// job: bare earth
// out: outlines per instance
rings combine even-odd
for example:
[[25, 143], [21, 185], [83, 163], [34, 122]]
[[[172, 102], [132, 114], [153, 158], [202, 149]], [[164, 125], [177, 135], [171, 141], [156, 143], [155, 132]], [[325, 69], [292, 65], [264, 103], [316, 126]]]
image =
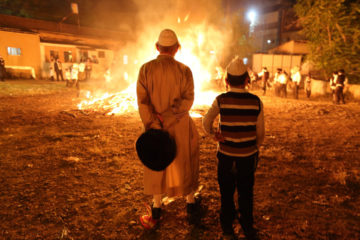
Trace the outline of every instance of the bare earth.
[[[142, 193], [142, 167], [134, 149], [134, 142], [142, 131], [142, 125], [137, 112], [116, 116], [108, 116], [100, 112], [76, 110], [76, 92], [16, 97], [0, 97], [0, 239], [197, 239], [220, 239], [221, 233], [218, 216], [219, 206], [219, 191], [217, 181], [216, 143], [204, 135], [199, 118], [195, 120], [201, 136], [201, 147], [200, 184], [204, 186], [202, 192], [202, 217], [198, 224], [190, 225], [187, 220], [184, 199], [179, 198], [165, 206], [161, 225], [156, 231], [144, 231], [139, 222], [139, 216], [145, 213], [144, 203], [149, 203], [151, 198]], [[262, 239], [360, 239], [360, 107], [358, 103], [351, 102], [345, 105], [334, 105], [327, 101], [282, 99], [269, 96], [261, 97], [265, 105], [266, 137], [256, 175], [255, 192], [255, 222]], [[237, 221], [234, 228], [239, 237], [243, 236]], [[204, 115], [206, 108], [197, 110]]]

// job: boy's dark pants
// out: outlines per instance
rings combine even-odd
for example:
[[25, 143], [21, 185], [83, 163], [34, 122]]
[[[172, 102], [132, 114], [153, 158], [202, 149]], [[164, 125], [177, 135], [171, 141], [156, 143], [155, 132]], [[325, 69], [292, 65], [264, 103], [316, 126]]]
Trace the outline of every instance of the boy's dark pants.
[[245, 232], [253, 230], [253, 197], [254, 175], [258, 159], [258, 155], [257, 153], [249, 157], [244, 158], [234, 157], [230, 157], [218, 152], [217, 156], [218, 160], [218, 180], [221, 196], [221, 205], [220, 220], [222, 229], [225, 234], [232, 234], [233, 230], [232, 224], [236, 216], [236, 213], [234, 201], [234, 193], [236, 188], [238, 192], [238, 204], [240, 215], [240, 222], [242, 227]]

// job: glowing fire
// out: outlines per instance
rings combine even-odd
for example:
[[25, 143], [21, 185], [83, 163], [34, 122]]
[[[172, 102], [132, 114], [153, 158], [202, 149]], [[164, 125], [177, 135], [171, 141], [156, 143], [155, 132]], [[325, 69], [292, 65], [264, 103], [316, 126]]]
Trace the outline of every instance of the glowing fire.
[[[178, 61], [182, 62], [190, 67], [193, 73], [195, 89], [195, 99], [191, 114], [194, 117], [202, 117], [196, 110], [199, 106], [210, 105], [223, 87], [221, 81], [224, 71], [219, 65], [217, 57], [217, 51], [222, 51], [219, 45], [211, 45], [209, 39], [213, 40], [217, 38], [221, 40], [221, 33], [217, 32], [210, 28], [205, 24], [199, 24], [186, 29], [188, 30], [177, 35], [182, 46], [175, 57]], [[121, 61], [122, 67], [113, 68], [118, 71], [115, 77], [113, 73], [107, 72], [104, 76], [106, 83], [115, 83], [117, 79], [122, 79], [123, 83], [130, 85], [127, 89], [113, 93], [105, 92], [86, 92], [86, 98], [78, 106], [79, 109], [89, 109], [97, 111], [104, 111], [108, 114], [124, 114], [122, 113], [137, 111], [136, 86], [136, 81], [138, 72], [140, 65], [149, 60], [156, 58], [157, 54], [153, 44], [148, 44], [149, 37], [147, 37], [145, 46], [139, 51], [137, 45], [137, 51], [134, 55], [134, 60], [124, 53]], [[188, 21], [190, 14], [187, 14], [183, 21], [179, 16], [176, 21], [179, 23]], [[150, 52], [150, 55], [143, 55]]]

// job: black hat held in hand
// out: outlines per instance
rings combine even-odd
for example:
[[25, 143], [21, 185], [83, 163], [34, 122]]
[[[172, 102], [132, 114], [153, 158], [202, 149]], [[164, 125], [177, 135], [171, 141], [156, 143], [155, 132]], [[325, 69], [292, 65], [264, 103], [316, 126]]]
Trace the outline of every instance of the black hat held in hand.
[[167, 168], [171, 164], [174, 159], [176, 155], [176, 144], [174, 139], [170, 136], [168, 132], [158, 129], [150, 129], [140, 135], [136, 142], [136, 147], [137, 153], [142, 163], [147, 167], [152, 170], [157, 171], [161, 171]]

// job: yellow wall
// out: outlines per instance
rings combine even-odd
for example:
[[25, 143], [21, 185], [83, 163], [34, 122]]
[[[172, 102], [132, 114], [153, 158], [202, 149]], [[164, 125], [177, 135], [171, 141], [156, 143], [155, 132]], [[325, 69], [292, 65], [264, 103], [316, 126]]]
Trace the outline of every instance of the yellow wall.
[[50, 51], [57, 51], [59, 55], [59, 60], [63, 63], [65, 63], [64, 52], [67, 51], [71, 51], [73, 60], [73, 62], [77, 62], [77, 49], [74, 47], [54, 46], [56, 45], [54, 44], [51, 46], [45, 46], [45, 58], [47, 62], [50, 62]]
[[[38, 35], [34, 34], [12, 32], [4, 31], [0, 31], [0, 55], [4, 58], [5, 62], [5, 66], [15, 66], [30, 67], [34, 68], [37, 79], [40, 75], [40, 39]], [[19, 56], [8, 55], [7, 49], [8, 47], [21, 48], [21, 55]]]

